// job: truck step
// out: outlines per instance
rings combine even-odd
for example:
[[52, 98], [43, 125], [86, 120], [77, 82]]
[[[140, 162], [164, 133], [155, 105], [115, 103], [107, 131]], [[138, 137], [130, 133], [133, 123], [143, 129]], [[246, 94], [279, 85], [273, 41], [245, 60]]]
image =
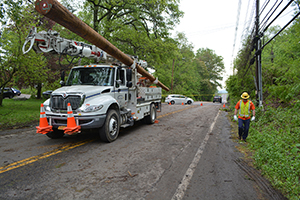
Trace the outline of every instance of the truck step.
[[125, 128], [133, 125], [129, 124], [124, 124], [119, 127]]

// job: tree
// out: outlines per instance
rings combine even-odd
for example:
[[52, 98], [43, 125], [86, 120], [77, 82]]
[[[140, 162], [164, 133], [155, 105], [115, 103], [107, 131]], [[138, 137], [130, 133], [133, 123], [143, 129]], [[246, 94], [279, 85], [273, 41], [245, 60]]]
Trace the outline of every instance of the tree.
[[177, 1], [169, 0], [150, 0], [146, 1], [142, 0], [110, 0], [106, 1], [92, 0], [87, 0], [85, 4], [85, 13], [89, 16], [91, 16], [92, 21], [88, 20], [95, 31], [99, 32], [99, 30], [104, 37], [108, 39], [110, 35], [120, 28], [127, 26], [131, 27], [137, 31], [141, 30], [147, 33], [148, 37], [153, 33], [154, 38], [164, 37], [169, 34], [168, 31], [173, 28], [175, 24], [179, 22], [179, 18], [184, 14], [179, 10], [179, 6]]
[[[20, 15], [18, 14], [21, 10], [22, 1], [4, 1], [0, 6], [1, 14], [2, 18], [0, 23], [5, 23], [4, 20], [11, 19], [15, 22], [8, 24], [2, 27], [1, 34], [0, 42], [2, 45], [0, 51], [1, 56], [0, 63], [0, 88], [2, 92], [7, 83], [11, 81], [14, 75], [20, 67], [24, 66], [25, 61], [21, 51], [21, 45], [22, 41], [21, 40], [23, 32], [20, 21]], [[2, 106], [3, 94], [0, 97], [0, 106]]]
[[[3, 56], [1, 56], [0, 65], [0, 87], [3, 88], [12, 81], [16, 82], [17, 81], [12, 79], [18, 77], [20, 81], [21, 77], [22, 78], [29, 82], [34, 79], [40, 80], [44, 80], [46, 71], [41, 69], [46, 65], [41, 55], [32, 54], [33, 52], [26, 55], [23, 54], [22, 49], [24, 42], [28, 32], [28, 27], [35, 25], [38, 20], [34, 14], [33, 8], [24, 3], [22, 4], [15, 5], [15, 1], [6, 1], [8, 9], [5, 14], [9, 19], [10, 23], [6, 24], [2, 30], [1, 41], [2, 45], [1, 52]], [[13, 8], [19, 9], [19, 12], [16, 14]], [[0, 105], [2, 105], [2, 97], [0, 100]], [[10, 6], [15, 6], [13, 7], [9, 7]]]
[[198, 74], [201, 78], [201, 84], [200, 93], [204, 95], [203, 96], [202, 100], [211, 100], [211, 98], [216, 91], [217, 91], [217, 87], [220, 86], [221, 88], [221, 84], [219, 82], [224, 78], [220, 75], [224, 72], [224, 67], [223, 58], [222, 56], [218, 56], [214, 51], [208, 48], [204, 49], [205, 48], [201, 48], [197, 50], [196, 57], [196, 62]]

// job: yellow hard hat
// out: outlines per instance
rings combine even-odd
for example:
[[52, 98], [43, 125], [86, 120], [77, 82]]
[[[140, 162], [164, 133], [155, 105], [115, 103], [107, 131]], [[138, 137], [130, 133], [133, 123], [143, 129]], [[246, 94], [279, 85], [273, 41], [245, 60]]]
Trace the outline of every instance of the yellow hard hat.
[[248, 93], [246, 92], [244, 92], [241, 96], [242, 99], [248, 99], [250, 97]]

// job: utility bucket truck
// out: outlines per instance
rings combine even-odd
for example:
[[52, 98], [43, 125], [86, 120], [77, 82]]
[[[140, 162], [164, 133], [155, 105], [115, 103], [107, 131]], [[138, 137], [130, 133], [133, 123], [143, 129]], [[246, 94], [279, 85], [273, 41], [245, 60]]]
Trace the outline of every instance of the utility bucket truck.
[[[73, 67], [70, 72], [66, 82], [62, 83], [62, 87], [52, 92], [50, 98], [43, 103], [48, 124], [53, 127], [47, 133], [42, 132], [51, 138], [58, 138], [63, 137], [65, 133], [70, 135], [78, 133], [80, 129], [98, 129], [102, 141], [111, 142], [117, 139], [120, 127], [124, 128], [133, 125], [135, 121], [144, 120], [149, 124], [153, 124], [156, 119], [156, 111], [161, 109], [161, 89], [170, 90], [145, 70], [147, 66], [147, 62], [125, 54], [118, 49], [71, 13], [55, 0], [39, 0], [35, 3], [37, 11], [69, 29], [80, 36], [94, 44], [92, 45], [66, 39], [59, 36], [57, 32], [50, 30], [48, 32], [42, 31], [37, 33], [36, 28], [32, 28], [23, 46], [23, 52], [26, 53], [32, 48], [39, 52], [50, 53], [55, 53], [65, 55], [82, 57], [105, 61], [105, 64], [97, 64]], [[70, 113], [72, 113], [76, 123], [80, 128], [73, 131], [67, 130]], [[160, 87], [150, 85], [154, 83]], [[118, 64], [111, 64], [118, 61]]]

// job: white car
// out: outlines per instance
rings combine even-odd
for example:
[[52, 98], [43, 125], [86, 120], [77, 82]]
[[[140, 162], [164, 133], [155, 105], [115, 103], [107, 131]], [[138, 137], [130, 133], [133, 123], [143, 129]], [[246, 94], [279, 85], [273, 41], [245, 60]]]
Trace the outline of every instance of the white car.
[[195, 101], [194, 100], [188, 97], [182, 95], [176, 94], [171, 94], [167, 96], [165, 100], [166, 103], [177, 104], [183, 104], [181, 103], [187, 104], [191, 104]]

